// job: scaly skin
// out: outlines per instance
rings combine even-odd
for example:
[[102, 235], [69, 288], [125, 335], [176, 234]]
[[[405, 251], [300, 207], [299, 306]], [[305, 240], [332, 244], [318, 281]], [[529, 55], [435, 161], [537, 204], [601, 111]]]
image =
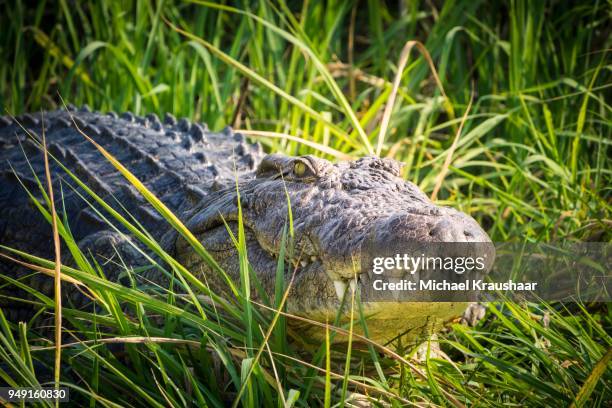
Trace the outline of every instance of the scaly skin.
[[[168, 116], [163, 125], [154, 114], [140, 119], [128, 113], [121, 115], [93, 113], [82, 109], [72, 111], [78, 126], [123, 163], [184, 222], [234, 281], [239, 281], [238, 255], [224, 223], [236, 233], [238, 216], [237, 180], [246, 235], [249, 261], [267, 294], [274, 293], [275, 272], [283, 231], [288, 221], [288, 200], [291, 206], [295, 236], [295, 256], [287, 263], [297, 267], [287, 306], [289, 312], [320, 321], [333, 320], [339, 308], [339, 297], [350, 283], [357, 290], [361, 289], [360, 250], [366, 239], [374, 239], [378, 244], [410, 242], [490, 242], [489, 237], [470, 216], [450, 208], [436, 206], [413, 184], [400, 178], [400, 164], [394, 160], [370, 157], [334, 164], [314, 156], [294, 157], [272, 154], [264, 157], [259, 147], [245, 143], [243, 136], [228, 129], [220, 133], [209, 132], [205, 127]], [[219, 292], [226, 292], [227, 284], [154, 211], [75, 128], [67, 111], [55, 111], [19, 117], [24, 125], [38, 135], [42, 132], [43, 119], [50, 152], [117, 209], [123, 205], [175, 258]], [[41, 152], [10, 119], [0, 117], [0, 243], [48, 258], [52, 257], [49, 225], [29, 200], [12, 169], [33, 193], [38, 193], [26, 155], [37, 177], [45, 178]], [[63, 194], [60, 209], [69, 221], [71, 230], [80, 246], [105, 260], [118, 248], [126, 264], [136, 266], [143, 261], [141, 256], [89, 208], [70, 186], [74, 184], [57, 165], [51, 167], [55, 190]], [[370, 334], [375, 340], [386, 341], [407, 332], [413, 337], [462, 312], [465, 303], [369, 302], [365, 297], [363, 306], [370, 317]], [[9, 276], [24, 276], [26, 271], [7, 261], [0, 261], [0, 273]], [[51, 280], [37, 275], [22, 279], [50, 294]], [[164, 284], [162, 274], [154, 270], [145, 275], [146, 280]], [[23, 309], [25, 305], [4, 299], [0, 304], [5, 309]], [[109, 263], [107, 275], [112, 279], [118, 274]], [[69, 295], [75, 300], [81, 294], [74, 292]], [[285, 277], [289, 282], [293, 267]]]

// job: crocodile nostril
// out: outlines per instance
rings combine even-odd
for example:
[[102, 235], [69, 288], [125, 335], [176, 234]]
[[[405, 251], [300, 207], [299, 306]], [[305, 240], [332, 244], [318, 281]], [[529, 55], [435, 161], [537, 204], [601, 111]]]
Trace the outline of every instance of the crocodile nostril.
[[469, 238], [473, 238], [474, 236], [472, 232], [468, 230], [464, 230], [464, 233], [465, 237]]
[[429, 236], [434, 238], [434, 240], [441, 242], [450, 242], [455, 241], [453, 231], [454, 227], [452, 223], [447, 219], [442, 219], [437, 222], [429, 231]]

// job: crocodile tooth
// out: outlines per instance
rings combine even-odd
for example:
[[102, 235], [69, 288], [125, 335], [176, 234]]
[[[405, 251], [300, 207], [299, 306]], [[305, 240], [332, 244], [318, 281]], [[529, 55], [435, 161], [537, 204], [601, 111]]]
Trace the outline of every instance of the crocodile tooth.
[[303, 267], [306, 267], [307, 266], [307, 262], [305, 260], [301, 260], [303, 261], [300, 261], [300, 265]]
[[349, 280], [349, 284], [352, 292], [355, 293], [357, 286], [357, 279], [355, 278]]
[[333, 282], [336, 292], [337, 296], [340, 301], [342, 301], [347, 286], [346, 282], [338, 280]]

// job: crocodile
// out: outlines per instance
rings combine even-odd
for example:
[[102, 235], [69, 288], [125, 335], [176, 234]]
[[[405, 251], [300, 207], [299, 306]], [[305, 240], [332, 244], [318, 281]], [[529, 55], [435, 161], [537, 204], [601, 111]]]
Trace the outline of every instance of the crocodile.
[[[109, 279], [120, 279], [123, 265], [137, 266], [147, 262], [129, 236], [119, 229], [112, 229], [101, 211], [84, 200], [89, 196], [66, 174], [59, 161], [114, 208], [135, 220], [174, 258], [219, 293], [229, 294], [226, 279], [197, 253], [182, 235], [177, 233], [81, 132], [87, 135], [122, 163], [184, 223], [232, 280], [240, 282], [240, 262], [236, 246], [228, 230], [237, 233], [240, 216], [243, 222], [248, 259], [264, 291], [271, 296], [274, 292], [277, 263], [290, 214], [293, 226], [294, 250], [288, 252], [285, 282], [292, 282], [286, 306], [289, 313], [319, 321], [333, 320], [348, 290], [359, 290], [363, 282], [358, 259], [366, 239], [380, 240], [377, 244], [411, 242], [491, 242], [487, 234], [471, 216], [452, 208], [435, 205], [417, 186], [401, 177], [401, 163], [388, 158], [368, 157], [334, 163], [311, 155], [295, 157], [278, 154], [264, 154], [263, 149], [229, 127], [217, 132], [209, 130], [206, 125], [167, 114], [162, 120], [156, 115], [137, 116], [131, 113], [98, 112], [86, 107], [69, 106], [65, 109], [0, 118], [0, 244], [53, 260], [52, 229], [32, 200], [38, 200], [44, 205], [37, 182], [46, 176], [40, 142], [43, 130], [50, 155], [50, 171], [60, 217], [67, 220], [70, 232], [85, 252], [98, 259]], [[438, 324], [461, 314], [467, 305], [462, 302], [368, 302], [364, 302], [370, 328], [368, 335], [378, 341], [387, 341], [408, 332], [413, 338]], [[0, 276], [14, 277], [44, 293], [52, 293], [52, 279], [33, 272], [3, 257], [0, 261]], [[29, 306], [11, 296], [0, 296], [0, 305], [5, 313], [22, 311]], [[142, 280], [164, 286], [166, 277], [158, 269], [152, 268], [143, 273]], [[70, 300], [75, 302], [82, 293], [72, 290]], [[62, 257], [69, 263], [70, 253]]]

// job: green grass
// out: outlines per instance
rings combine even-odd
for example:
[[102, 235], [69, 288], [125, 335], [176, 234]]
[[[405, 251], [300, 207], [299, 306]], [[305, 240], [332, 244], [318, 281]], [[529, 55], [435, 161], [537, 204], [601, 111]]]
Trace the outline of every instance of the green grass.
[[[202, 2], [139, 1], [125, 2], [59, 2], [29, 6], [20, 1], [1, 5], [0, 109], [14, 114], [60, 106], [58, 94], [75, 105], [86, 103], [98, 110], [130, 110], [139, 114], [168, 112], [206, 122], [216, 130], [228, 124], [240, 129], [292, 135], [284, 138], [252, 133], [268, 150], [297, 154], [313, 153], [329, 158], [366, 155], [381, 147], [381, 154], [405, 162], [404, 175], [430, 195], [441, 182], [437, 201], [474, 215], [495, 240], [610, 240], [610, 73], [609, 2], [574, 4], [563, 2], [406, 2], [404, 8], [372, 1], [286, 3], [282, 1], [221, 6]], [[415, 404], [454, 405], [607, 406], [610, 400], [610, 317], [607, 305], [490, 304], [486, 319], [474, 329], [456, 325], [440, 335], [442, 347], [450, 359], [430, 359], [423, 363], [408, 360], [413, 348], [325, 344], [305, 354], [292, 342], [300, 337], [285, 325], [288, 318], [249, 303], [249, 286], [254, 287], [241, 233], [235, 237], [241, 255], [241, 286], [233, 287], [234, 299], [223, 300], [168, 255], [125, 216], [111, 211], [89, 190], [87, 200], [105, 208], [108, 221], [122, 226], [166, 262], [157, 266], [176, 277], [173, 290], [128, 288], [105, 280], [100, 266], [80, 252], [59, 219], [63, 245], [70, 246], [77, 264], [62, 271], [89, 288], [102, 305], [96, 314], [64, 307], [65, 326], [78, 329], [78, 337], [65, 333], [62, 379], [84, 405], [173, 406], [193, 405], [222, 406], [233, 403], [256, 407], [266, 401], [275, 406], [341, 405], [353, 391], [396, 406]], [[0, 318], [0, 379], [21, 387], [51, 380], [54, 355], [52, 337], [27, 325], [15, 326]], [[420, 40], [430, 55], [442, 85], [441, 91], [424, 56], [413, 49], [404, 70], [398, 73], [400, 53], [409, 40]], [[380, 127], [396, 76], [399, 86], [388, 128], [381, 139]], [[142, 191], [173, 227], [188, 237], [190, 233], [150, 195]], [[43, 310], [52, 313], [54, 300], [32, 291]], [[23, 260], [53, 270], [53, 263], [20, 254]], [[278, 291], [271, 305], [281, 305], [283, 282], [277, 282]], [[195, 251], [212, 262], [196, 239], [190, 239]], [[49, 207], [39, 206], [51, 221]], [[331, 341], [342, 334], [329, 330]], [[472, 88], [475, 96], [468, 112]]]

